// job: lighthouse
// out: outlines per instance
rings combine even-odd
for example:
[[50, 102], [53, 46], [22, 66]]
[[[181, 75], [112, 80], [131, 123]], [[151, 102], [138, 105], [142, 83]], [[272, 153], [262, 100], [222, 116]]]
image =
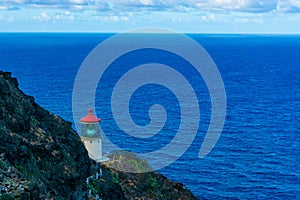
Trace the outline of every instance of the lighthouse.
[[90, 107], [88, 115], [83, 118], [80, 120], [82, 125], [82, 133], [81, 138], [85, 146], [88, 151], [90, 157], [96, 161], [99, 162], [103, 162], [108, 160], [108, 158], [102, 156], [102, 145], [100, 129], [100, 125], [101, 119], [97, 118], [92, 112], [92, 110]]

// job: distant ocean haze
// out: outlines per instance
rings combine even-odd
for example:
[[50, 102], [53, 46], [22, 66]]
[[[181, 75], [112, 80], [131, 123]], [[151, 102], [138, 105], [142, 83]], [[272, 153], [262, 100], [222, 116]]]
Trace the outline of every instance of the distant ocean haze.
[[[145, 125], [149, 123], [148, 109], [151, 105], [159, 103], [165, 106], [168, 116], [165, 126], [157, 136], [149, 139], [136, 139], [125, 134], [116, 126], [109, 110], [108, 94], [112, 89], [114, 80], [106, 84], [104, 80], [116, 79], [125, 71], [139, 63], [137, 60], [146, 61], [151, 56], [159, 63], [163, 63], [181, 72], [189, 81], [197, 93], [200, 109], [200, 126], [194, 141], [186, 153], [174, 163], [160, 171], [170, 178], [184, 183], [195, 194], [203, 199], [221, 199], [225, 198], [240, 199], [250, 198], [267, 199], [300, 199], [300, 139], [299, 135], [300, 125], [300, 71], [300, 36], [276, 35], [205, 35], [191, 34], [190, 36], [204, 47], [216, 63], [224, 82], [227, 98], [227, 114], [224, 128], [220, 139], [211, 153], [203, 159], [198, 159], [198, 154], [210, 121], [211, 104], [208, 91], [202, 78], [197, 75], [189, 64], [173, 55], [152, 50], [145, 50], [134, 52], [115, 62], [105, 74], [96, 92], [96, 106], [97, 116], [102, 119], [101, 126], [109, 138], [120, 147], [135, 152], [147, 152], [161, 148], [170, 142], [175, 135], [180, 123], [180, 106], [177, 100], [170, 90], [157, 85], [148, 85], [139, 89], [132, 97], [130, 107], [132, 114], [132, 119], [139, 125]], [[45, 108], [61, 116], [69, 121], [73, 121], [72, 110], [72, 95], [74, 80], [82, 62], [93, 48], [112, 34], [23, 33], [2, 33], [0, 37], [0, 66], [1, 70], [13, 72], [13, 76], [18, 78], [20, 87], [25, 93], [34, 96], [35, 100]]]

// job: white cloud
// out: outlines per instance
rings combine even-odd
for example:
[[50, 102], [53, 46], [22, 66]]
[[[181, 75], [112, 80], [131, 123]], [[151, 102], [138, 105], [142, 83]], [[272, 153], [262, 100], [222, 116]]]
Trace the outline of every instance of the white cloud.
[[75, 5], [82, 4], [87, 4], [88, 2], [84, 0], [70, 0], [70, 2], [69, 0], [70, 4], [77, 4]]
[[122, 15], [121, 20], [126, 22], [130, 19], [126, 16], [123, 16]]
[[102, 16], [104, 15], [100, 16], [102, 15], [98, 15], [94, 16], [94, 19], [97, 20], [102, 20], [100, 21], [108, 23], [111, 22], [128, 22], [130, 18], [130, 16], [115, 15], [105, 16], [107, 15]]
[[140, 0], [140, 2], [142, 5], [149, 6], [154, 6], [154, 4], [152, 0]]
[[7, 6], [0, 6], [0, 10], [8, 10], [10, 8]]
[[212, 22], [216, 21], [216, 15], [214, 14], [209, 14], [207, 15], [202, 15], [201, 17], [202, 21], [208, 22]]
[[52, 18], [48, 15], [48, 13], [44, 11], [45, 12], [39, 13], [41, 14], [37, 16], [33, 16], [33, 20], [34, 19], [42, 21], [48, 21]]
[[207, 16], [203, 15], [202, 17], [201, 15], [201, 19], [206, 22], [208, 22], [208, 20]]
[[216, 17], [215, 14], [210, 14], [209, 17], [211, 21], [216, 21]]
[[8, 6], [31, 7], [37, 7], [41, 6], [51, 8], [75, 9], [84, 10], [110, 10], [127, 11], [131, 10], [136, 11], [148, 9], [152, 11], [156, 9], [158, 10], [175, 11], [183, 11], [188, 12], [193, 10], [198, 11], [214, 10], [215, 11], [227, 11], [250, 12], [268, 12], [282, 7], [286, 8], [295, 7], [299, 8], [300, 0], [200, 0], [138, 0], [106, 0], [108, 1], [100, 0], [0, 0], [0, 6]]
[[33, 16], [33, 19], [46, 22], [51, 21], [70, 21], [70, 20], [72, 21], [76, 19], [76, 15], [70, 12], [71, 11], [59, 12], [50, 12], [52, 13], [46, 12], [45, 11], [37, 15]]
[[47, 12], [42, 12], [41, 15], [42, 18], [47, 21], [51, 18], [49, 17]]
[[195, 3], [196, 7], [201, 10], [229, 11], [246, 12], [268, 12], [276, 9], [278, 1], [279, 0], [264, 0], [266, 1], [258, 0], [210, 0], [206, 1], [203, 1]]
[[119, 21], [119, 17], [117, 16], [111, 16], [109, 17], [110, 21], [114, 22]]
[[[62, 23], [77, 20], [81, 23], [90, 22], [90, 23], [97, 22], [110, 25], [112, 27], [118, 24], [134, 25], [137, 24], [145, 26], [174, 26], [174, 24], [184, 26], [198, 27], [195, 25], [218, 26], [222, 23], [226, 29], [226, 24], [236, 25], [237, 24], [266, 24], [272, 21], [273, 22], [287, 16], [291, 16], [296, 13], [300, 13], [300, 0], [0, 0], [0, 10], [4, 10], [2, 14], [2, 21], [7, 21], [9, 15], [17, 15], [9, 20], [41, 22], [58, 21]], [[19, 8], [21, 11], [10, 11]]]
[[300, 0], [287, 0], [285, 1], [280, 1], [277, 6], [277, 10], [283, 12], [300, 12]]

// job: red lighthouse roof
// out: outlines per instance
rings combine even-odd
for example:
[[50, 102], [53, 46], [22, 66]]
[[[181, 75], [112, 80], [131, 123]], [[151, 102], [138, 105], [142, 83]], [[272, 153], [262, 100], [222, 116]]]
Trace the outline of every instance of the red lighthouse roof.
[[91, 107], [89, 110], [89, 114], [80, 120], [81, 122], [90, 123], [99, 122], [102, 120], [98, 118], [94, 115], [93, 115]]

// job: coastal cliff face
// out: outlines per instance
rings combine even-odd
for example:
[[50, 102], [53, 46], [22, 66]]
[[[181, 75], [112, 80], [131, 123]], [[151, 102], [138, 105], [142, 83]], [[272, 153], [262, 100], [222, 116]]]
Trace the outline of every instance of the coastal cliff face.
[[198, 199], [180, 183], [169, 180], [164, 176], [156, 172], [134, 174], [121, 172], [118, 168], [130, 167], [134, 167], [142, 172], [145, 167], [150, 167], [143, 161], [139, 160], [132, 155], [128, 158], [124, 160], [124, 154], [118, 156], [123, 159], [117, 159], [101, 165], [102, 175], [96, 179], [92, 179], [88, 184], [86, 182], [87, 178], [96, 173], [99, 169], [96, 163], [90, 159], [86, 150], [78, 135], [72, 128], [70, 123], [44, 109], [35, 102], [33, 97], [25, 95], [18, 87], [18, 83], [16, 79], [11, 77], [11, 73], [4, 72], [0, 71], [0, 199], [79, 199], [94, 199], [89, 194], [98, 195], [102, 200], [109, 199], [190, 199]]
[[11, 198], [30, 199], [43, 199], [47, 198], [64, 199], [82, 199], [86, 188], [86, 179], [90, 174], [90, 167], [91, 163], [87, 152], [78, 135], [72, 128], [70, 123], [44, 109], [34, 102], [34, 98], [26, 95], [18, 88], [18, 83], [16, 79], [11, 77], [10, 73], [0, 72], [0, 152], [2, 160], [1, 165], [1, 172], [0, 180], [3, 190], [9, 190]]

